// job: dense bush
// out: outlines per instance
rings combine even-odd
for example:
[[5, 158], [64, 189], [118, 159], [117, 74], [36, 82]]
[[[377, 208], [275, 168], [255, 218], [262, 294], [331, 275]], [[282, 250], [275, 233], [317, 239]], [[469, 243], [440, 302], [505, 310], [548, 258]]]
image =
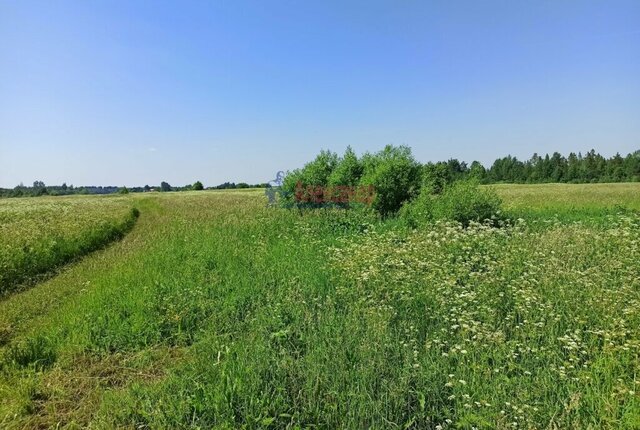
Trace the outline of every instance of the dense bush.
[[304, 218], [304, 223], [310, 227], [318, 235], [332, 236], [338, 234], [361, 233], [375, 229], [375, 227], [380, 225], [380, 220], [378, 214], [372, 208], [360, 205], [356, 205], [349, 210], [344, 210], [333, 208], [320, 211], [312, 211], [306, 214]]
[[344, 156], [338, 160], [337, 164], [328, 179], [328, 185], [333, 186], [356, 186], [360, 181], [363, 171], [363, 167], [362, 163], [354, 152], [351, 147], [348, 147], [345, 152]]
[[[495, 217], [499, 210], [500, 200], [494, 192], [486, 189], [480, 189], [477, 180], [463, 181], [465, 165], [454, 160], [438, 163], [430, 163], [423, 166], [415, 160], [409, 147], [403, 146], [395, 147], [388, 144], [383, 150], [373, 154], [367, 153], [360, 160], [349, 146], [342, 158], [329, 151], [323, 151], [312, 161], [301, 168], [288, 173], [284, 180], [282, 202], [289, 207], [351, 207], [356, 200], [367, 193], [363, 190], [373, 189], [375, 194], [370, 206], [380, 215], [386, 217], [393, 215], [404, 205], [403, 218], [414, 226], [436, 219], [451, 219], [467, 225], [471, 221], [480, 221]], [[344, 186], [353, 192], [346, 201], [340, 198]], [[478, 164], [473, 170], [479, 170]]]
[[489, 219], [494, 220], [500, 215], [501, 200], [494, 190], [487, 188], [481, 188], [476, 181], [457, 181], [445, 187], [443, 191], [439, 194], [432, 193], [428, 188], [424, 188], [419, 197], [404, 206], [401, 213], [403, 218], [411, 226], [415, 227], [435, 220], [444, 219], [456, 221], [466, 226], [472, 221], [481, 222]]
[[440, 194], [444, 189], [446, 185], [450, 182], [448, 174], [447, 167], [444, 163], [429, 163], [423, 166], [422, 190], [428, 190], [428, 194]]
[[328, 181], [331, 174], [332, 174], [338, 163], [338, 157], [336, 153], [323, 150], [313, 161], [305, 165], [301, 172], [302, 176], [301, 180], [304, 185], [315, 185], [324, 186], [328, 185]]
[[405, 202], [418, 195], [420, 187], [421, 175], [421, 166], [412, 156], [410, 148], [403, 146], [395, 147], [388, 145], [381, 151], [375, 154], [366, 154], [363, 158], [363, 175], [359, 183], [362, 187], [371, 185], [375, 188], [376, 196], [372, 206], [382, 215], [386, 216], [396, 213]]
[[433, 208], [433, 214], [435, 219], [449, 219], [454, 220], [466, 225], [471, 221], [479, 222], [490, 219], [495, 219], [500, 213], [501, 200], [494, 190], [486, 188], [480, 188], [477, 183], [470, 181], [459, 181], [452, 184], [436, 199], [436, 203]]
[[[337, 154], [330, 151], [322, 150], [314, 160], [306, 164], [303, 168], [288, 172], [283, 182], [282, 189], [283, 190], [282, 203], [289, 206], [295, 202], [295, 197], [296, 189], [300, 184], [304, 187], [309, 186], [313, 186], [322, 189], [328, 185], [329, 178], [338, 164], [338, 158]], [[324, 199], [324, 195], [318, 195], [317, 199], [321, 201]]]

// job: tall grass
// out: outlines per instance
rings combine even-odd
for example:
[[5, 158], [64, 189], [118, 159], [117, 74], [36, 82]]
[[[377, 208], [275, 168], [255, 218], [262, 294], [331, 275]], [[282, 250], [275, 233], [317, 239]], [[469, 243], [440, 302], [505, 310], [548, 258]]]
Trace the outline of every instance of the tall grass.
[[606, 224], [552, 221], [534, 229], [526, 218], [502, 229], [472, 222], [466, 229], [455, 223], [438, 222], [413, 231], [364, 213], [327, 210], [303, 213], [269, 208], [256, 193], [204, 192], [130, 197], [143, 214], [131, 233], [114, 247], [88, 256], [65, 273], [0, 303], [0, 324], [8, 333], [0, 354], [0, 427], [71, 427], [75, 426], [161, 428], [637, 428], [640, 415], [640, 267], [635, 263], [640, 252], [640, 220], [635, 214], [610, 215]]
[[112, 241], [121, 237], [132, 228], [138, 216], [138, 210], [122, 199], [106, 198], [88, 198], [68, 197], [66, 198], [19, 199], [3, 200], [0, 205], [0, 296], [9, 292], [19, 284], [37, 275], [44, 274], [76, 258], [101, 247]]
[[541, 222], [552, 219], [600, 224], [607, 221], [607, 216], [640, 211], [640, 183], [620, 183], [618, 184], [556, 184], [534, 185], [496, 184], [491, 186], [504, 201], [504, 210], [514, 218], [520, 217]]

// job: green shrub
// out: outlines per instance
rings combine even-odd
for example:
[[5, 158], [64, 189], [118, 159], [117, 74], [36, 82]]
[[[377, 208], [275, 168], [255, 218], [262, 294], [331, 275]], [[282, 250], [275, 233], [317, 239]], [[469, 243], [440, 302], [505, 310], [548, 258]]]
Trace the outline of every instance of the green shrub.
[[333, 186], [354, 186], [358, 184], [363, 172], [363, 167], [362, 163], [354, 152], [351, 147], [348, 147], [343, 157], [339, 159], [335, 168], [328, 179], [328, 185]]
[[426, 189], [429, 194], [440, 194], [449, 182], [447, 166], [445, 163], [429, 163], [423, 166], [422, 183], [421, 191]]
[[377, 213], [369, 207], [363, 206], [355, 206], [347, 210], [336, 208], [318, 211], [311, 211], [305, 214], [305, 220], [308, 226], [317, 234], [321, 234], [327, 237], [333, 236], [337, 234], [362, 233], [369, 230], [373, 230], [375, 226], [379, 223], [379, 217]]
[[[308, 163], [301, 169], [297, 169], [287, 173], [283, 182], [282, 189], [283, 193], [281, 203], [288, 207], [295, 203], [295, 198], [296, 188], [300, 185], [303, 187], [309, 186], [318, 187], [327, 187], [329, 178], [338, 164], [338, 158], [337, 154], [330, 151], [323, 150], [314, 160]], [[325, 198], [320, 194], [317, 199], [321, 201]]]
[[388, 145], [381, 151], [375, 154], [366, 154], [363, 158], [363, 174], [359, 185], [366, 186], [372, 185], [375, 189], [376, 196], [373, 202], [373, 207], [383, 216], [392, 215], [400, 209], [403, 203], [418, 195], [420, 187], [421, 175], [421, 166], [412, 156], [410, 148], [403, 146], [395, 147]]
[[332, 174], [338, 163], [338, 158], [337, 154], [330, 151], [322, 150], [314, 160], [306, 164], [301, 171], [302, 176], [301, 180], [304, 185], [309, 185], [324, 186], [328, 185], [328, 181], [331, 174]]
[[430, 193], [428, 188], [425, 188], [418, 198], [404, 206], [401, 213], [402, 218], [413, 227], [433, 221], [443, 219], [460, 222], [463, 226], [468, 226], [470, 222], [482, 222], [486, 220], [495, 220], [500, 214], [501, 200], [494, 190], [487, 188], [481, 188], [476, 181], [458, 181], [447, 186], [441, 194]]
[[[282, 188], [283, 194], [281, 201], [286, 206], [322, 207], [327, 205], [350, 208], [352, 196], [348, 196], [349, 202], [343, 201], [344, 187], [348, 187], [360, 197], [369, 200], [369, 190], [374, 190], [371, 205], [380, 215], [387, 216], [395, 214], [405, 202], [417, 196], [419, 192], [422, 173], [420, 164], [413, 158], [410, 148], [403, 146], [396, 147], [389, 145], [376, 154], [365, 154], [360, 160], [349, 146], [343, 157], [339, 158], [334, 152], [322, 151], [314, 160], [303, 167], [288, 173], [284, 180]], [[296, 193], [304, 199], [303, 204], [296, 200]]]
[[433, 209], [435, 219], [449, 219], [460, 222], [464, 225], [468, 225], [472, 221], [481, 222], [485, 220], [496, 218], [500, 214], [501, 200], [494, 190], [485, 188], [480, 188], [476, 182], [470, 181], [459, 181], [446, 188], [444, 193], [437, 199]]

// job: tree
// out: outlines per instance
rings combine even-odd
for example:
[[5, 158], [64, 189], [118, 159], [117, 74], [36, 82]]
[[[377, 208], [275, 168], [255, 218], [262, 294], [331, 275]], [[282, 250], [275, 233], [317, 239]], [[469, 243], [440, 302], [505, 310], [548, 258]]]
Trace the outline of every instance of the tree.
[[347, 148], [343, 157], [338, 160], [337, 164], [328, 179], [328, 184], [331, 186], [355, 186], [359, 181], [363, 171], [363, 167], [361, 162], [350, 146]]
[[39, 196], [48, 194], [48, 191], [43, 181], [34, 181], [33, 186], [33, 195], [35, 196]]
[[302, 170], [303, 180], [303, 185], [328, 186], [328, 181], [331, 174], [332, 174], [338, 163], [338, 157], [336, 153], [330, 151], [322, 150], [318, 156], [311, 162], [305, 165]]
[[470, 166], [469, 173], [469, 177], [476, 180], [481, 182], [485, 180], [486, 174], [486, 170], [484, 166], [479, 162], [477, 161], [473, 161]]
[[321, 205], [328, 199], [324, 195], [330, 177], [338, 163], [338, 157], [336, 153], [330, 151], [322, 150], [314, 160], [308, 163], [301, 169], [297, 169], [292, 172], [288, 172], [284, 179], [282, 187], [282, 203], [286, 205], [297, 203], [295, 199], [297, 190], [306, 189], [309, 187], [313, 188], [314, 192], [310, 194], [305, 192], [303, 199], [311, 201], [304, 204]]
[[553, 182], [562, 182], [566, 179], [567, 165], [567, 160], [557, 152], [554, 152], [550, 160], [551, 165], [550, 170], [551, 168], [550, 180]]
[[129, 194], [129, 191], [127, 187], [126, 186], [124, 186], [122, 187], [118, 190], [119, 195], [120, 194]]
[[571, 152], [567, 159], [567, 163], [566, 180], [569, 182], [578, 182], [580, 178], [580, 162], [577, 156], [574, 152]]
[[414, 197], [419, 193], [421, 183], [421, 166], [414, 158], [409, 147], [403, 146], [395, 147], [388, 144], [383, 150], [375, 154], [366, 154], [363, 158], [364, 171], [360, 182], [361, 186], [373, 186], [375, 191], [375, 198], [372, 205], [382, 216], [388, 216], [398, 211], [403, 203]]
[[446, 164], [447, 167], [448, 181], [452, 182], [456, 181], [460, 179], [468, 173], [468, 168], [466, 162], [461, 162], [456, 159], [449, 159]]
[[170, 191], [171, 191], [171, 187], [168, 183], [163, 181], [160, 185], [161, 189], [161, 191], [165, 192]]
[[197, 181], [193, 184], [192, 189], [198, 191], [199, 191], [204, 189], [203, 184], [199, 181]]
[[640, 151], [635, 151], [634, 153], [628, 154], [626, 158], [625, 157], [625, 162], [626, 178], [631, 181], [636, 181], [634, 182], [640, 181]]
[[20, 186], [16, 186], [12, 191], [10, 195], [12, 197], [22, 197], [24, 194], [24, 187], [19, 185]]
[[422, 184], [421, 188], [427, 190], [427, 194], [440, 194], [450, 181], [449, 177], [447, 164], [442, 162], [436, 163], [428, 163], [423, 166], [422, 180]]

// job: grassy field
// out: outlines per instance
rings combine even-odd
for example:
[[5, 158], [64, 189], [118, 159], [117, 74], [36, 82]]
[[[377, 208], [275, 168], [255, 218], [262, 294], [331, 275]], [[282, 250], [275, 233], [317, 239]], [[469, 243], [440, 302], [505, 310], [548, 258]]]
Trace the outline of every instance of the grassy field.
[[615, 184], [569, 184], [519, 185], [507, 184], [491, 185], [504, 200], [506, 210], [510, 212], [515, 216], [522, 216], [530, 219], [535, 217], [544, 219], [555, 218], [578, 221], [601, 220], [603, 216], [620, 213], [625, 210], [640, 210], [640, 183], [617, 183]]
[[133, 225], [137, 216], [137, 212], [128, 199], [113, 197], [97, 200], [79, 196], [70, 197], [44, 197], [35, 201], [29, 198], [14, 199], [0, 202], [0, 295], [10, 291], [18, 284], [37, 275], [44, 274], [73, 259], [101, 247], [125, 234]]
[[[267, 207], [261, 191], [158, 193], [114, 198], [121, 209], [100, 209], [110, 197], [78, 197], [90, 218], [104, 220], [105, 212], [126, 214], [134, 206], [141, 214], [126, 237], [65, 267], [56, 275], [0, 300], [0, 428], [114, 428], [538, 428], [640, 428], [640, 215], [640, 184], [497, 186], [507, 214], [518, 220], [503, 228], [475, 224], [466, 229], [444, 222], [412, 231], [393, 221], [381, 222], [367, 213], [321, 210], [304, 214]], [[10, 212], [17, 203], [36, 211], [50, 199], [0, 200], [0, 211]], [[29, 231], [27, 216], [1, 218], [3, 231]], [[63, 221], [60, 233], [80, 230]]]

